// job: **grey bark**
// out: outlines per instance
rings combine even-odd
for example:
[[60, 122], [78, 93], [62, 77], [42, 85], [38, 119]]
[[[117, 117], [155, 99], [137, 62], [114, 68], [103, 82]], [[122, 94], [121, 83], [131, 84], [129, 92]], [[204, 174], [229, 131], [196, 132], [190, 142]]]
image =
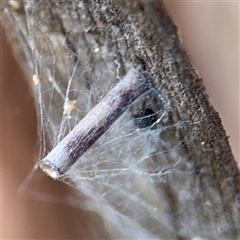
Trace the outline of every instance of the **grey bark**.
[[[130, 68], [135, 68], [149, 76], [154, 86], [148, 94], [140, 98], [107, 134], [105, 139], [100, 140], [86, 156], [88, 162], [79, 163], [69, 176], [79, 173], [72, 181], [78, 191], [82, 191], [89, 197], [78, 204], [88, 209], [97, 211], [105, 221], [108, 232], [112, 238], [150, 238], [173, 239], [238, 239], [240, 235], [240, 217], [239, 213], [240, 203], [240, 184], [239, 171], [230, 149], [226, 135], [218, 115], [210, 103], [200, 77], [190, 60], [177, 34], [177, 29], [167, 14], [163, 5], [159, 2], [126, 1], [24, 1], [18, 7], [14, 7], [4, 0], [2, 20], [14, 41], [30, 75], [36, 74], [39, 79], [39, 86], [33, 90], [39, 110], [40, 138], [42, 148], [40, 152], [43, 158], [49, 150], [75, 126], [76, 122], [68, 120], [70, 127], [61, 128], [64, 116], [62, 107], [67, 100], [76, 100], [80, 111], [79, 115], [73, 115], [72, 119], [79, 120], [123, 77]], [[96, 157], [106, 150], [103, 145], [116, 137], [119, 132], [114, 132], [117, 126], [127, 126], [125, 130], [138, 135], [131, 136], [124, 138], [124, 146], [131, 145], [130, 149], [118, 147], [115, 151], [105, 155], [96, 162]], [[150, 127], [144, 120], [139, 123], [137, 114], [148, 107], [154, 112], [159, 120], [153, 121]], [[74, 78], [71, 87], [74, 91], [68, 92], [69, 81]], [[129, 130], [127, 123], [135, 118], [135, 124], [129, 125]], [[127, 197], [128, 201], [124, 208], [120, 203], [124, 202]], [[108, 166], [106, 159], [112, 162], [113, 168]], [[132, 171], [133, 161], [139, 163]], [[141, 154], [135, 156], [138, 148]], [[137, 137], [143, 141], [134, 141]], [[106, 175], [99, 174], [105, 171]], [[101, 198], [97, 196], [98, 190]], [[109, 145], [108, 149], [115, 146]], [[131, 187], [127, 187], [130, 181]]]

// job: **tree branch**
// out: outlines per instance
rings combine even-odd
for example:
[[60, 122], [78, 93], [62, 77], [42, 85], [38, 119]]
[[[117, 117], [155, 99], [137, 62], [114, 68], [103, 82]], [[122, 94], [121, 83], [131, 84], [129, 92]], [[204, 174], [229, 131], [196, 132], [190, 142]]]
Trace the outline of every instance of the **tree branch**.
[[[63, 109], [65, 101], [74, 100], [78, 103], [79, 116], [74, 115], [72, 119], [81, 120], [119, 80], [123, 78], [129, 69], [134, 68], [148, 75], [153, 84], [152, 90], [133, 105], [106, 134], [106, 138], [100, 139], [86, 155], [87, 161], [83, 160], [66, 176], [79, 175], [72, 180], [78, 190], [83, 191], [90, 198], [80, 205], [91, 210], [95, 210], [102, 215], [111, 237], [116, 238], [130, 237], [137, 238], [171, 238], [192, 239], [197, 236], [204, 239], [217, 238], [237, 239], [240, 234], [239, 196], [240, 190], [239, 172], [230, 149], [227, 138], [217, 113], [208, 101], [208, 97], [199, 75], [192, 64], [177, 34], [177, 30], [160, 2], [124, 1], [68, 1], [64, 2], [26, 1], [17, 8], [4, 1], [4, 10], [2, 19], [8, 29], [11, 36], [17, 43], [19, 51], [29, 69], [39, 78], [39, 84], [33, 88], [39, 108], [40, 134], [43, 149], [51, 148], [75, 126], [76, 122], [69, 121], [70, 129], [62, 128], [64, 114]], [[148, 111], [157, 116], [150, 126], [145, 119], [149, 119]], [[144, 120], [140, 123], [128, 125], [131, 120], [137, 117]], [[104, 144], [115, 140], [113, 144], [104, 149]], [[118, 148], [106, 155], [106, 151], [115, 147], [116, 144]], [[118, 135], [126, 142], [120, 144]], [[125, 138], [121, 135], [124, 130], [127, 134]], [[43, 158], [47, 152], [42, 151]], [[98, 190], [101, 196], [98, 198]]]

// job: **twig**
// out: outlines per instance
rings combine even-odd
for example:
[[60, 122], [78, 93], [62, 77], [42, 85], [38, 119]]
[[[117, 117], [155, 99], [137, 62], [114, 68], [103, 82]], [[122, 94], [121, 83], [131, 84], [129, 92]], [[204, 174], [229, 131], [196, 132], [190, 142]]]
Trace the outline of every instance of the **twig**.
[[150, 88], [150, 82], [144, 75], [140, 75], [135, 69], [131, 69], [123, 79], [112, 89], [109, 92], [85, 117], [51, 152], [39, 163], [40, 168], [48, 175], [57, 181], [88, 149], [102, 136], [109, 128], [127, 108], [129, 105]]

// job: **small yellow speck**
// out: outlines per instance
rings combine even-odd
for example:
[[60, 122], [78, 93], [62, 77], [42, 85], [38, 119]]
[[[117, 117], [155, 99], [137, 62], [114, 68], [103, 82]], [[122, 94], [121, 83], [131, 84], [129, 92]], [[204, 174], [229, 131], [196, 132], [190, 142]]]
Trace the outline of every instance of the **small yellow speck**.
[[22, 4], [23, 2], [19, 0], [9, 0], [8, 2], [9, 6], [13, 8], [15, 10], [20, 10], [21, 9], [23, 5]]
[[65, 101], [64, 104], [63, 108], [65, 112], [71, 112], [74, 108], [75, 110], [75, 101], [69, 100], [67, 101]]
[[39, 83], [39, 79], [37, 75], [33, 75], [33, 78], [32, 79], [35, 85], [38, 85]]

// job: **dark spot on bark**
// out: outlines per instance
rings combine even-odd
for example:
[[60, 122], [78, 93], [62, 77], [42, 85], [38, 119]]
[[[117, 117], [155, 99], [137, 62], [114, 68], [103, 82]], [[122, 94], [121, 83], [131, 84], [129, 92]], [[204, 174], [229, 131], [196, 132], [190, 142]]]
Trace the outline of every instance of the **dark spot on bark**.
[[139, 128], [145, 128], [151, 126], [155, 121], [156, 123], [157, 118], [157, 114], [151, 109], [149, 108], [145, 108], [147, 109], [142, 109], [135, 115], [134, 116], [134, 124]]

